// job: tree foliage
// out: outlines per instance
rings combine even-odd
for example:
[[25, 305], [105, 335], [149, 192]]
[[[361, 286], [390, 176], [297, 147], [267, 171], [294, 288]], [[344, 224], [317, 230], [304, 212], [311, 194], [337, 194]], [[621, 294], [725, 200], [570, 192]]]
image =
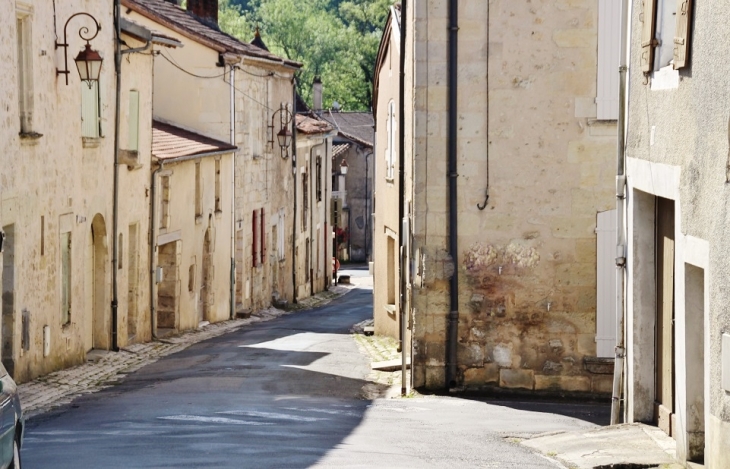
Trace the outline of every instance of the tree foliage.
[[311, 105], [311, 83], [317, 75], [323, 81], [323, 106], [328, 109], [336, 100], [343, 110], [369, 110], [371, 106], [373, 71], [383, 26], [393, 0], [221, 0], [219, 22], [221, 29], [245, 41], [251, 41], [256, 27], [260, 28], [262, 38], [272, 52], [303, 63], [303, 67], [298, 74], [301, 95]]

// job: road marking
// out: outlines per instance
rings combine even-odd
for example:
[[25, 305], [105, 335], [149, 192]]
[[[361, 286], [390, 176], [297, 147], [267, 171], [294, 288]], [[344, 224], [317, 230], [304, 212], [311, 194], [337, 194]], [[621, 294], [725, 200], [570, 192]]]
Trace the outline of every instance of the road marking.
[[172, 416], [157, 417], [158, 419], [167, 420], [190, 421], [190, 422], [209, 423], [228, 424], [239, 425], [247, 425], [256, 426], [273, 425], [273, 423], [265, 422], [249, 421], [233, 419], [222, 417], [212, 417], [192, 415], [176, 415]]

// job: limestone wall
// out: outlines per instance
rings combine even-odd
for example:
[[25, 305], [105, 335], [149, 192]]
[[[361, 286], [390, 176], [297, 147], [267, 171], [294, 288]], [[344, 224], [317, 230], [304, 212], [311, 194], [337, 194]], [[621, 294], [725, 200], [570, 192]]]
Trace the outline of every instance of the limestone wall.
[[[412, 64], [413, 122], [406, 128], [407, 140], [413, 149], [413, 222], [414, 285], [413, 298], [414, 338], [414, 385], [431, 389], [444, 388], [449, 280], [454, 271], [459, 277], [459, 305], [458, 382], [468, 387], [498, 386], [502, 388], [548, 391], [608, 392], [611, 376], [587, 373], [582, 358], [596, 354], [596, 213], [614, 208], [615, 125], [595, 120], [595, 106], [583, 106], [596, 98], [597, 6], [595, 1], [546, 2], [474, 1], [460, 2], [458, 73], [458, 172], [459, 250], [457, 260], [449, 257], [447, 150], [447, 3], [426, 0], [412, 2], [408, 65]], [[484, 199], [489, 170], [490, 199], [484, 211], [476, 208]]]

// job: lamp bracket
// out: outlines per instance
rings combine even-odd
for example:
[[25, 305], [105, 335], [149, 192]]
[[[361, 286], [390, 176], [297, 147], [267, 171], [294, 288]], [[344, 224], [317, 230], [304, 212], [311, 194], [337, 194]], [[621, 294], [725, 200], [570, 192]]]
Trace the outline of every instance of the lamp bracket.
[[[287, 105], [281, 104], [279, 109], [272, 114], [271, 123], [268, 127], [269, 131], [269, 137], [268, 144], [273, 148], [275, 141], [275, 121], [278, 114], [279, 120], [279, 127], [281, 130], [289, 128], [292, 124], [294, 117]], [[285, 146], [281, 146], [282, 158], [287, 158], [289, 145]]]
[[69, 74], [68, 59], [68, 50], [69, 44], [67, 38], [67, 29], [71, 20], [79, 16], [85, 16], [91, 19], [93, 22], [95, 29], [92, 35], [92, 30], [87, 26], [83, 26], [80, 28], [78, 33], [80, 38], [89, 44], [91, 40], [95, 39], [101, 30], [101, 26], [94, 16], [86, 12], [78, 12], [69, 17], [64, 26], [62, 43], [56, 42], [55, 45], [55, 49], [64, 48], [64, 69], [62, 70], [56, 69], [57, 75], [65, 75], [67, 85], [69, 84], [68, 79]]

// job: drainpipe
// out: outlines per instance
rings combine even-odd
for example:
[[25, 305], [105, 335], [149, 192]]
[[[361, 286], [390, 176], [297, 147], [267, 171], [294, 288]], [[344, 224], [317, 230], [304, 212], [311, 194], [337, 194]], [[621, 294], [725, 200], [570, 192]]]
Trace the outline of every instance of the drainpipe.
[[[326, 150], [327, 140], [326, 138], [320, 143], [315, 145], [310, 148], [310, 156], [308, 174], [310, 190], [308, 195], [310, 200], [309, 207], [310, 205], [310, 218], [309, 229], [310, 233], [309, 240], [310, 246], [309, 250], [310, 284], [310, 295], [314, 296], [314, 264], [312, 260], [314, 256], [314, 249], [315, 241], [319, 243], [319, 239], [315, 240], [314, 237], [313, 225], [315, 206], [312, 202], [315, 198], [313, 197], [314, 191], [311, 183], [313, 174], [312, 167], [315, 161], [314, 152], [317, 147], [325, 146], [325, 158], [326, 156]], [[316, 189], [316, 181], [314, 187]], [[325, 249], [325, 255], [326, 253], [326, 247]]]
[[401, 38], [400, 51], [399, 106], [399, 185], [399, 260], [398, 266], [399, 272], [399, 319], [400, 323], [399, 332], [399, 347], [401, 355], [401, 368], [402, 374], [401, 395], [405, 396], [407, 392], [406, 353], [405, 343], [407, 334], [405, 288], [406, 279], [404, 274], [405, 270], [404, 262], [406, 258], [404, 250], [406, 233], [404, 233], [405, 221], [404, 217], [405, 211], [405, 66], [407, 17], [407, 0], [402, 0], [401, 11]]
[[369, 158], [373, 155], [373, 151], [371, 151], [365, 155], [366, 172], [366, 176], [365, 180], [366, 184], [365, 193], [365, 205], [364, 218], [365, 224], [364, 231], [365, 243], [364, 241], [366, 258], [368, 262], [372, 260], [370, 253], [370, 229], [371, 225], [370, 220], [370, 213], [369, 209], [370, 205], [369, 182]]
[[149, 241], [149, 263], [150, 273], [149, 280], [150, 302], [150, 319], [151, 335], [153, 339], [157, 339], [156, 328], [156, 309], [155, 294], [156, 276], [155, 253], [156, 247], [155, 238], [156, 216], [156, 200], [157, 176], [163, 169], [164, 161], [160, 160], [158, 168], [152, 172], [151, 180], [150, 203], [150, 218]]
[[112, 339], [111, 348], [114, 352], [119, 350], [118, 343], [118, 280], [117, 276], [118, 256], [118, 213], [119, 191], [119, 145], [120, 123], [121, 81], [121, 17], [120, 0], [114, 0], [114, 12], [116, 39], [115, 44], [115, 63], [116, 81], [114, 147], [114, 169], [113, 192], [113, 213], [112, 230], [113, 234], [112, 259], [112, 299], [111, 303], [112, 323]]
[[297, 84], [296, 77], [292, 77], [292, 101], [293, 105], [292, 122], [292, 161], [293, 187], [294, 195], [293, 197], [294, 205], [292, 221], [293, 230], [292, 241], [292, 266], [293, 304], [297, 304], [297, 263], [296, 252], [297, 230], [297, 186], [298, 180], [296, 156], [297, 147], [296, 144], [297, 132], [296, 119], [297, 111], [296, 107], [297, 99]]
[[450, 308], [448, 326], [448, 347], [446, 383], [448, 389], [457, 385], [457, 348], [458, 336], [459, 302], [458, 293], [459, 289], [458, 274], [458, 250], [457, 161], [457, 104], [458, 28], [458, 0], [449, 0], [448, 77], [448, 166], [449, 188], [449, 253], [452, 259], [453, 271], [450, 281]]
[[[327, 196], [327, 188], [331, 181], [331, 168], [332, 164], [331, 151], [327, 144], [325, 148], [325, 156], [323, 160], [325, 163], [325, 168], [321, 169], [323, 176], [324, 194], [323, 199], [324, 205], [324, 220], [325, 218], [323, 235], [324, 255], [323, 264], [325, 272], [325, 291], [329, 290], [330, 282], [330, 276], [329, 274], [332, 270], [332, 256], [328, 256], [328, 251], [331, 244], [329, 241], [331, 237], [328, 232], [329, 226], [329, 221], [330, 207], [327, 202], [329, 200]], [[324, 143], [328, 143], [326, 139]]]
[[614, 425], [619, 423], [619, 418], [622, 386], [621, 385], [625, 361], [625, 321], [626, 305], [625, 300], [626, 278], [627, 238], [625, 221], [626, 203], [626, 139], [628, 118], [627, 107], [629, 47], [631, 35], [629, 17], [630, 0], [622, 0], [622, 29], [619, 74], [619, 110], [617, 128], [617, 166], [616, 189], [617, 225], [617, 248], [616, 252], [618, 309], [617, 342], [615, 352], [614, 373], [610, 424]]
[[[236, 151], [232, 156], [232, 166], [231, 170], [232, 180], [231, 189], [232, 193], [231, 200], [231, 237], [230, 246], [231, 250], [230, 283], [230, 319], [235, 318], [235, 290], [236, 274], [235, 251], [236, 218], [235, 214], [236, 200], [236, 181], [235, 177], [236, 171]], [[230, 88], [230, 144], [236, 146], [235, 105], [235, 66], [231, 63], [229, 72]]]

